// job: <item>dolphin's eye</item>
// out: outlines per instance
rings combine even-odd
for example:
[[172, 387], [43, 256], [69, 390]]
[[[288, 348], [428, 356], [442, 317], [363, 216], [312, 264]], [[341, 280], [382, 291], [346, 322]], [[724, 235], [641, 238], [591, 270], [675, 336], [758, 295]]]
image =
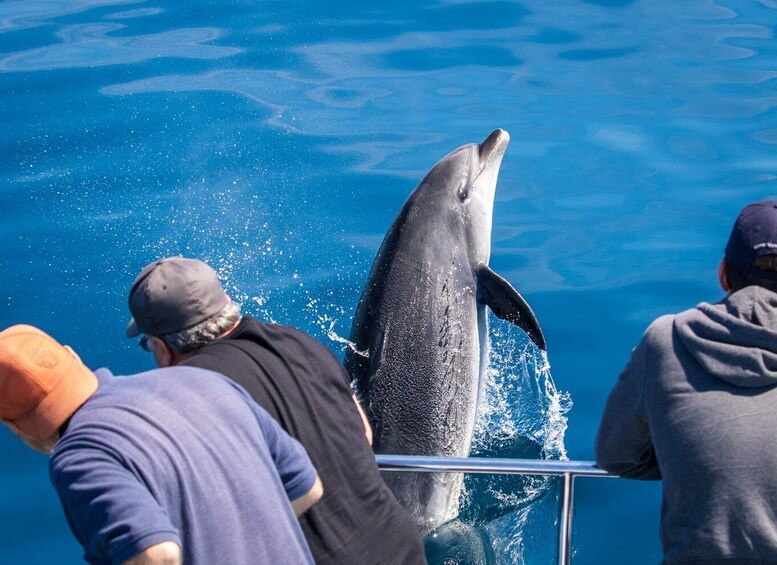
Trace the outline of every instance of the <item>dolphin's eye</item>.
[[471, 192], [471, 186], [469, 182], [467, 177], [462, 177], [456, 190], [456, 194], [459, 201], [463, 203], [469, 199]]

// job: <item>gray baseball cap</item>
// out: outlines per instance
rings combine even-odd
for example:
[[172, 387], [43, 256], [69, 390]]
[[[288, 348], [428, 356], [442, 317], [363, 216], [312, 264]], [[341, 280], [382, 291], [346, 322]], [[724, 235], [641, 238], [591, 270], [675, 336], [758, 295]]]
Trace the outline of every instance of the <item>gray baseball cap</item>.
[[132, 317], [126, 329], [126, 337], [135, 337], [141, 334], [156, 336], [163, 336], [190, 328], [206, 320], [220, 312], [228, 303], [229, 299], [223, 289], [215, 271], [202, 261], [180, 257], [171, 257], [158, 260], [146, 266], [135, 279], [129, 294], [129, 307]]

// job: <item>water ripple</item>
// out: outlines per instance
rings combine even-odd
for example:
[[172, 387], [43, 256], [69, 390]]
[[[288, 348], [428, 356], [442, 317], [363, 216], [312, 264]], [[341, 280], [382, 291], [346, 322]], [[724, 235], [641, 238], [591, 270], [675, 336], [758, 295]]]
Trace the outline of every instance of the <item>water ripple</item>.
[[145, 0], [13, 0], [0, 3], [0, 32], [6, 32], [34, 28], [40, 26], [48, 26], [53, 18], [69, 15], [100, 7], [125, 5], [143, 2]]
[[219, 39], [224, 33], [216, 28], [199, 28], [179, 29], [156, 34], [132, 36], [115, 36], [110, 34], [124, 28], [121, 24], [105, 24], [68, 25], [56, 34], [62, 42], [56, 44], [15, 53], [0, 59], [0, 72], [23, 72], [58, 69], [67, 69], [137, 63], [163, 57], [175, 57], [197, 59], [211, 59], [239, 54], [241, 49], [203, 44]]

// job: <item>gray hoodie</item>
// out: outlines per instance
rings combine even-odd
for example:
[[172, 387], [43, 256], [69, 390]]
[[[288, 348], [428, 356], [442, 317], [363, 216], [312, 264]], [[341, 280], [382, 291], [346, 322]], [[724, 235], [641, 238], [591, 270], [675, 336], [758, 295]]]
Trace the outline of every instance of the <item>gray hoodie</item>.
[[777, 376], [777, 294], [759, 287], [748, 287], [715, 304], [704, 303], [679, 315], [660, 317], [648, 328], [608, 398], [596, 442], [597, 465], [620, 476], [644, 479], [664, 479], [661, 534], [666, 564], [691, 563], [777, 563]]

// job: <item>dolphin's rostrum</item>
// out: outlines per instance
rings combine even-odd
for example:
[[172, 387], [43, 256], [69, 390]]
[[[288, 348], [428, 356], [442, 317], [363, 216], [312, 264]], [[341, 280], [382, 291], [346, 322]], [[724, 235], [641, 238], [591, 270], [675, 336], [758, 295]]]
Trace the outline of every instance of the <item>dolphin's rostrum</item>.
[[[461, 146], [436, 164], [406, 201], [380, 247], [358, 305], [350, 336], [357, 351], [368, 351], [367, 357], [348, 351], [344, 360], [374, 430], [374, 448], [377, 453], [463, 457], [469, 453], [477, 407], [488, 357], [486, 304], [496, 315], [521, 327], [542, 350], [546, 344], [535, 316], [520, 294], [504, 279], [489, 269], [493, 202], [499, 168], [510, 138], [506, 131], [496, 129], [483, 143]], [[424, 534], [457, 516], [462, 475], [453, 473], [414, 473], [386, 472], [383, 477]]]

